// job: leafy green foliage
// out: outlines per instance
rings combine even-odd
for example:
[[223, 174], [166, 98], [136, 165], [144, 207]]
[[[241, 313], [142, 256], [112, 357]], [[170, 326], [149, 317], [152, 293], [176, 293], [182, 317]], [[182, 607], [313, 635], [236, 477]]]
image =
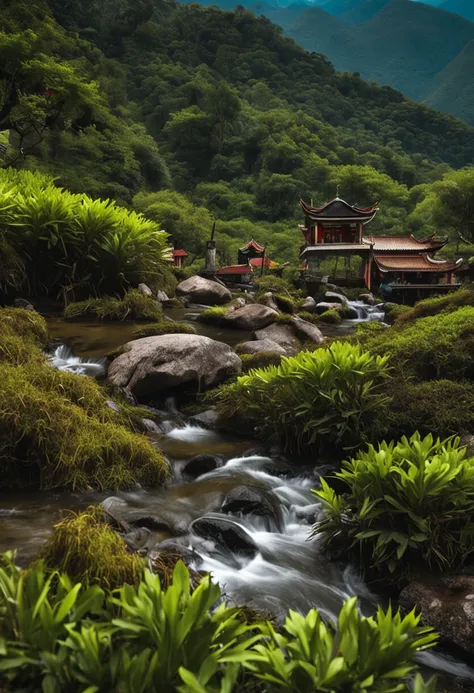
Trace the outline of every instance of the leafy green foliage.
[[[125, 585], [113, 594], [107, 594], [97, 584], [85, 589], [80, 583], [74, 584], [65, 573], [46, 573], [40, 562], [24, 573], [16, 568], [11, 554], [3, 554], [0, 563], [0, 684], [8, 690], [43, 691], [78, 693], [85, 691], [122, 691], [126, 693], [156, 693], [178, 691], [182, 693], [236, 693], [243, 690], [259, 690], [263, 682], [266, 690], [292, 690], [298, 693], [320, 690], [326, 693], [341, 693], [349, 688], [367, 693], [408, 693], [404, 678], [416, 669], [413, 659], [414, 654], [434, 645], [436, 638], [431, 629], [419, 627], [420, 617], [412, 613], [404, 618], [390, 609], [385, 612], [379, 608], [376, 616], [367, 618], [360, 615], [355, 597], [342, 606], [337, 624], [326, 625], [314, 608], [305, 616], [290, 612], [280, 633], [268, 622], [245, 622], [243, 611], [222, 602], [220, 588], [207, 576], [202, 577], [195, 589], [191, 588], [189, 572], [181, 561], [175, 566], [172, 583], [165, 590], [157, 576], [147, 570], [138, 586]], [[425, 688], [421, 677], [417, 677], [416, 693], [433, 693], [434, 683]]]
[[155, 223], [134, 212], [130, 212], [107, 200], [92, 200], [86, 195], [75, 195], [55, 187], [53, 180], [42, 175], [10, 170], [0, 171], [0, 189], [2, 196], [0, 207], [0, 236], [22, 259], [24, 265], [21, 278], [16, 280], [16, 285], [30, 293], [60, 295], [122, 292], [129, 286], [144, 281], [156, 286], [163, 268], [171, 260], [166, 234], [161, 232]]
[[238, 378], [236, 382], [221, 389], [218, 395], [218, 409], [224, 418], [230, 419], [236, 414], [253, 423], [264, 438], [278, 437], [285, 449], [308, 453], [327, 445], [336, 446], [354, 445], [367, 438], [373, 413], [387, 403], [383, 391], [388, 372], [387, 357], [374, 356], [358, 347], [347, 343], [335, 342], [327, 349], [321, 348], [313, 352], [302, 352], [294, 357], [283, 357], [280, 365], [253, 371]]
[[350, 553], [379, 574], [393, 574], [396, 581], [424, 571], [457, 570], [472, 561], [474, 554], [474, 458], [467, 457], [465, 448], [460, 446], [459, 439], [435, 440], [431, 434], [423, 438], [417, 432], [409, 438], [403, 437], [399, 442], [381, 443], [375, 447], [371, 445], [343, 464], [341, 471], [334, 476], [347, 486], [347, 492], [339, 495], [331, 488], [330, 480], [321, 479], [321, 490], [314, 492], [323, 502], [327, 517], [314, 526], [314, 533], [322, 534], [327, 546]]
[[150, 320], [159, 321], [163, 318], [161, 308], [156, 299], [150, 296], [145, 295], [135, 288], [126, 292], [122, 298], [118, 298], [110, 296], [104, 296], [100, 298], [91, 298], [85, 301], [69, 304], [64, 311], [64, 315], [65, 319], [70, 320], [88, 318], [92, 318], [111, 321], [116, 320], [128, 320], [135, 321]]

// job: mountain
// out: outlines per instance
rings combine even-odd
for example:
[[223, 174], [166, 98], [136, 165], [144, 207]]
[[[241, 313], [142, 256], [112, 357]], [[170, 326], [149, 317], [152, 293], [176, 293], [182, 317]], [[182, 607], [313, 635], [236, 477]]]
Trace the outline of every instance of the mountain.
[[450, 12], [456, 13], [474, 22], [474, 5], [473, 0], [446, 0], [439, 6], [443, 9]]
[[471, 41], [457, 57], [441, 72], [437, 76], [435, 81], [437, 85], [427, 100], [429, 105], [442, 111], [448, 110], [456, 116], [465, 120], [470, 120], [474, 111], [474, 91], [472, 87], [472, 76], [474, 72], [474, 41]]
[[377, 14], [390, 0], [358, 0], [351, 9], [347, 10], [341, 17], [345, 23], [352, 24], [358, 24], [367, 21]]

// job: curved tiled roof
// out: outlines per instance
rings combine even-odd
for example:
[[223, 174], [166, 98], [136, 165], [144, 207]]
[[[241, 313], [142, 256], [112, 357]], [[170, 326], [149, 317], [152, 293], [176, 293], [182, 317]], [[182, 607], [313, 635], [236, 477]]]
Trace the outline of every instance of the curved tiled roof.
[[174, 249], [172, 252], [173, 257], [188, 257], [188, 253], [183, 249]]
[[236, 265], [223, 267], [216, 271], [216, 275], [231, 274], [249, 274], [253, 272], [252, 267], [246, 263], [242, 265]]
[[448, 238], [436, 238], [434, 233], [424, 238], [419, 240], [414, 237], [413, 234], [401, 236], [392, 235], [374, 236], [364, 236], [362, 240], [365, 244], [373, 245], [373, 250], [382, 252], [393, 251], [415, 251], [419, 252], [424, 250], [429, 251], [438, 250], [447, 244]]
[[264, 252], [265, 248], [261, 246], [253, 239], [252, 238], [249, 242], [239, 249], [240, 251], [244, 251], [248, 250], [252, 248], [258, 252]]
[[398, 272], [402, 271], [415, 272], [433, 272], [444, 273], [450, 271], [454, 271], [460, 268], [463, 262], [463, 259], [456, 261], [436, 260], [432, 258], [427, 254], [387, 255], [377, 253], [373, 256], [379, 269], [383, 272], [388, 272], [393, 271]]
[[300, 200], [300, 204], [304, 212], [313, 218], [330, 219], [351, 219], [369, 221], [376, 215], [378, 202], [369, 208], [361, 208], [350, 204], [338, 197], [318, 209], [306, 204], [303, 200]]

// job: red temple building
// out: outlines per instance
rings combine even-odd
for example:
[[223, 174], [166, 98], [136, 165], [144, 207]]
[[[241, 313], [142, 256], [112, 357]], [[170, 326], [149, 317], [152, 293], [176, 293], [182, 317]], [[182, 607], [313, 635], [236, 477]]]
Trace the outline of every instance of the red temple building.
[[[397, 236], [371, 236], [364, 233], [366, 225], [374, 219], [378, 209], [377, 203], [368, 209], [351, 205], [338, 197], [322, 207], [315, 208], [301, 201], [305, 224], [300, 226], [305, 239], [305, 245], [301, 253], [304, 273], [308, 280], [320, 281], [324, 279], [364, 286], [371, 290], [383, 287], [386, 292], [405, 299], [418, 298], [430, 292], [448, 291], [458, 287], [454, 280], [454, 274], [462, 265], [462, 259], [456, 262], [434, 259], [433, 255], [446, 245], [448, 238], [438, 239], [433, 234], [421, 240], [414, 239], [413, 235]], [[348, 270], [353, 256], [359, 259], [355, 276], [353, 269]], [[323, 262], [331, 258], [335, 260], [333, 275], [328, 270], [328, 262]], [[337, 271], [339, 258], [343, 258], [343, 267], [338, 276]]]
[[173, 264], [178, 267], [181, 268], [184, 261], [188, 256], [188, 254], [185, 250], [181, 249], [173, 249], [172, 252], [173, 260]]
[[262, 263], [264, 269], [275, 269], [279, 267], [279, 264], [271, 260], [266, 253], [266, 249], [253, 239], [238, 250], [238, 264], [224, 267], [217, 270], [216, 274], [224, 283], [237, 284], [250, 284], [254, 270], [258, 271], [257, 276], [262, 272]]

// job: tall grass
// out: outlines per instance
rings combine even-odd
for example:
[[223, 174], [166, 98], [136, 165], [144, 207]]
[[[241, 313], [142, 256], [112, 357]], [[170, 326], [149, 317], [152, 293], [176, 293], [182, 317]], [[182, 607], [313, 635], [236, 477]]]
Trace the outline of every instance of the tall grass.
[[156, 223], [146, 219], [142, 215], [120, 208], [111, 200], [93, 200], [86, 195], [73, 194], [55, 186], [53, 178], [35, 173], [9, 170], [0, 171], [0, 248], [8, 249], [8, 270], [0, 270], [0, 289], [13, 284], [31, 295], [51, 295], [78, 298], [96, 295], [121, 293], [129, 287], [143, 281], [159, 287], [171, 258], [166, 233], [160, 231]]

